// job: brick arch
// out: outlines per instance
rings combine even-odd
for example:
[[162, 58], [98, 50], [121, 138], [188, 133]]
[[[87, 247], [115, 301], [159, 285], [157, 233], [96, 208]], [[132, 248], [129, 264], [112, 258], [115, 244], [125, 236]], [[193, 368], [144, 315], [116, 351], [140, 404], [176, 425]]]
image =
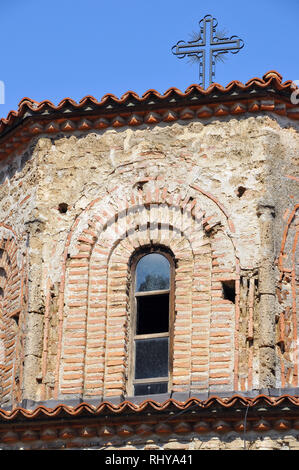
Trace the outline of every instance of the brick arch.
[[[208, 387], [211, 379], [217, 387], [217, 371], [202, 366], [209, 363], [209, 344], [203, 343], [207, 336], [211, 320], [211, 280], [212, 276], [211, 231], [219, 222], [213, 213], [210, 217], [197, 205], [194, 197], [168, 193], [166, 188], [157, 187], [153, 190], [133, 191], [122, 205], [117, 206], [110, 196], [109, 202], [97, 199], [89, 208], [91, 215], [88, 220], [85, 213], [81, 220], [77, 220], [68, 240], [65, 262], [65, 285], [60, 299], [61, 313], [63, 304], [65, 317], [60, 331], [62, 366], [56, 375], [56, 397], [59, 389], [62, 394], [82, 394], [111, 396], [124, 391], [125, 364], [118, 370], [114, 361], [122, 361], [116, 357], [110, 364], [109, 341], [107, 334], [107, 326], [114, 316], [114, 306], [109, 304], [110, 291], [115, 282], [119, 289], [119, 300], [123, 307], [126, 303], [128, 271], [128, 260], [136, 247], [151, 243], [163, 244], [171, 249], [179, 260], [177, 276], [177, 296], [176, 311], [183, 312], [178, 320], [178, 336], [181, 341], [181, 351], [187, 350], [183, 342], [189, 337], [188, 355], [178, 351], [174, 369], [174, 391], [189, 390], [199, 391]], [[114, 389], [111, 372], [113, 369], [122, 378]], [[186, 306], [186, 292], [192, 292], [193, 297]], [[116, 259], [120, 272], [113, 273], [112, 267]], [[123, 309], [117, 321], [125, 321], [126, 313]], [[230, 384], [232, 380], [232, 364], [230, 364], [229, 376]], [[188, 276], [183, 272], [191, 269]], [[123, 255], [118, 254], [121, 248]], [[186, 370], [186, 362], [190, 366]], [[201, 355], [200, 361], [197, 352]]]
[[21, 261], [18, 257], [18, 241], [14, 232], [6, 226], [0, 224], [0, 370], [0, 376], [1, 388], [0, 403], [3, 405], [8, 404], [12, 404], [20, 398], [20, 373], [21, 363], [20, 354], [22, 346], [19, 324], [19, 320], [22, 309], [23, 300], [22, 295], [24, 282], [22, 268], [20, 265]]
[[[129, 314], [130, 260], [135, 251], [150, 246], [160, 246], [170, 249], [173, 254], [175, 261], [175, 316], [173, 342], [177, 345], [174, 356], [172, 388], [190, 387], [191, 351], [192, 327], [192, 289], [195, 257], [194, 248], [186, 237], [181, 235], [176, 238], [168, 239], [169, 234], [165, 234], [163, 228], [150, 230], [140, 238], [135, 234], [139, 232], [134, 231], [135, 236], [121, 240], [112, 252], [108, 262], [107, 276], [108, 280], [107, 287], [108, 294], [106, 328], [106, 336], [104, 364], [104, 396], [111, 396], [126, 393], [126, 379], [128, 367], [128, 354], [125, 346], [130, 339]], [[184, 353], [184, 365], [182, 366], [180, 360], [179, 342], [185, 330], [188, 336], [189, 346]], [[116, 337], [119, 345], [123, 345], [118, 355], [119, 369], [115, 369], [115, 364], [111, 359], [114, 354]], [[182, 320], [184, 325], [179, 325]], [[188, 309], [189, 314], [185, 313]]]
[[[114, 219], [115, 225], [108, 223], [103, 230], [97, 215], [90, 223], [89, 227], [90, 233], [98, 234], [95, 242], [89, 254], [89, 272], [86, 277], [81, 279], [81, 285], [87, 294], [84, 300], [74, 302], [72, 296], [65, 296], [69, 299], [68, 308], [75, 313], [70, 315], [69, 319], [72, 323], [77, 312], [85, 304], [87, 317], [85, 345], [86, 350], [81, 352], [85, 357], [81, 357], [81, 364], [84, 371], [84, 378], [81, 374], [81, 383], [85, 383], [85, 390], [89, 390], [91, 394], [99, 394], [107, 392], [103, 388], [105, 369], [110, 368], [105, 360], [104, 351], [109, 351], [106, 320], [109, 328], [114, 316], [113, 309], [113, 294], [107, 300], [107, 292], [113, 282], [113, 275], [109, 269], [118, 257], [118, 267], [123, 271], [122, 282], [119, 274], [117, 280], [118, 296], [121, 296], [122, 290], [127, 290], [128, 261], [134, 250], [139, 246], [155, 243], [163, 243], [171, 248], [179, 260], [188, 258], [193, 259], [192, 250], [188, 241], [180, 235], [182, 227], [177, 228], [172, 225], [179, 209], [174, 207], [171, 215], [167, 205], [160, 209], [163, 213], [163, 220], [169, 219], [170, 224], [162, 224], [159, 228], [154, 221], [159, 217], [155, 213], [158, 207], [145, 208], [147, 207], [139, 205], [123, 213]], [[76, 284], [78, 270], [70, 272], [68, 280], [70, 285]], [[87, 248], [86, 240], [81, 237], [83, 254]], [[70, 350], [67, 345], [68, 338], [65, 336], [64, 352]], [[69, 341], [75, 335], [72, 328], [69, 335]], [[108, 389], [107, 394], [115, 394], [116, 390]], [[121, 301], [125, 305], [127, 298], [123, 297]], [[138, 230], [137, 231], [136, 220], [139, 216]], [[65, 371], [63, 377], [67, 380], [68, 375]], [[123, 315], [119, 314], [121, 319], [126, 315], [124, 310]], [[151, 217], [153, 222], [148, 230], [147, 226], [151, 224]], [[74, 378], [80, 379], [78, 373]], [[119, 232], [125, 227], [125, 232]], [[122, 250], [122, 257], [118, 254]], [[184, 225], [184, 220], [179, 222]], [[134, 218], [131, 217], [134, 210]], [[180, 234], [178, 240], [175, 238]]]
[[280, 252], [278, 259], [279, 279], [277, 286], [278, 301], [281, 307], [281, 310], [278, 324], [277, 341], [280, 346], [281, 382], [282, 387], [293, 386], [298, 386], [298, 322], [297, 307], [299, 296], [299, 274], [298, 269], [299, 247], [298, 241], [299, 235], [298, 227], [299, 225], [299, 204], [296, 204], [287, 220], [283, 234]]

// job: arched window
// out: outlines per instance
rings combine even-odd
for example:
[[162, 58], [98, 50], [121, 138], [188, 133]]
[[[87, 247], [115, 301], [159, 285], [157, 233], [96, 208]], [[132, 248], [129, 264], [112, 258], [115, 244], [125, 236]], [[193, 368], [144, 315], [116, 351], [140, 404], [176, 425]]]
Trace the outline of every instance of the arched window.
[[129, 393], [135, 395], [145, 395], [163, 393], [168, 392], [171, 368], [171, 334], [173, 319], [173, 260], [169, 254], [157, 250], [147, 254], [143, 253], [135, 258], [132, 267], [132, 336], [131, 359], [131, 384]]

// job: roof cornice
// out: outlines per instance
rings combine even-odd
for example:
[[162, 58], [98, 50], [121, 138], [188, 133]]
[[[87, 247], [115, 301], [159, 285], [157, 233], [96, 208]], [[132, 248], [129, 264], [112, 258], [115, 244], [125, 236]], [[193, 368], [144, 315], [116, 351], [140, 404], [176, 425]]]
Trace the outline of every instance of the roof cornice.
[[72, 406], [61, 403], [51, 408], [44, 405], [39, 405], [32, 409], [17, 407], [10, 411], [6, 410], [0, 408], [0, 425], [6, 422], [16, 422], [26, 420], [31, 421], [46, 418], [78, 417], [82, 415], [99, 416], [106, 416], [139, 415], [150, 412], [155, 413], [168, 412], [172, 410], [181, 411], [189, 411], [197, 409], [199, 411], [223, 410], [225, 410], [248, 407], [255, 409], [262, 406], [267, 408], [268, 411], [273, 410], [288, 406], [299, 415], [299, 397], [287, 394], [275, 397], [261, 394], [254, 397], [248, 397], [236, 394], [227, 398], [216, 396], [212, 396], [205, 400], [201, 400], [195, 397], [191, 397], [185, 401], [180, 401], [170, 398], [162, 402], [152, 399], [146, 399], [137, 404], [127, 399], [117, 404], [110, 401], [101, 401], [98, 406], [85, 402]]
[[228, 398], [221, 398], [217, 396], [212, 396], [206, 400], [200, 400], [192, 397], [183, 403], [169, 398], [164, 402], [160, 403], [152, 399], [148, 399], [138, 404], [127, 400], [116, 405], [105, 401], [96, 406], [84, 402], [74, 407], [61, 404], [51, 408], [43, 406], [38, 406], [32, 410], [17, 408], [11, 411], [0, 410], [0, 441], [8, 444], [23, 441], [66, 439], [80, 437], [127, 437], [131, 435], [144, 435], [153, 433], [162, 435], [194, 432], [199, 434], [211, 432], [222, 433], [233, 431], [241, 433], [245, 430], [258, 432], [299, 430], [299, 396], [283, 395], [276, 397], [261, 395], [250, 398], [239, 395], [235, 395]]
[[27, 146], [33, 137], [40, 135], [51, 135], [59, 133], [81, 132], [105, 129], [109, 127], [118, 128], [126, 126], [153, 125], [163, 122], [169, 123], [179, 120], [205, 119], [213, 117], [217, 118], [230, 115], [234, 116], [249, 113], [257, 114], [265, 112], [271, 112], [288, 118], [292, 120], [299, 120], [299, 107], [291, 103], [291, 96], [294, 91], [294, 84], [290, 79], [282, 84], [282, 77], [278, 72], [270, 71], [261, 78], [253, 78], [244, 84], [238, 81], [232, 81], [225, 87], [218, 84], [212, 84], [206, 90], [196, 84], [189, 86], [184, 93], [176, 88], [170, 88], [162, 95], [155, 90], [149, 90], [140, 97], [133, 91], [126, 92], [122, 97], [118, 98], [112, 94], [106, 94], [100, 101], [89, 95], [81, 99], [78, 103], [69, 98], [64, 98], [56, 107], [50, 100], [45, 100], [39, 103], [29, 98], [22, 98], [17, 111], [11, 111], [6, 118], [0, 119], [0, 161], [17, 152], [22, 152]]

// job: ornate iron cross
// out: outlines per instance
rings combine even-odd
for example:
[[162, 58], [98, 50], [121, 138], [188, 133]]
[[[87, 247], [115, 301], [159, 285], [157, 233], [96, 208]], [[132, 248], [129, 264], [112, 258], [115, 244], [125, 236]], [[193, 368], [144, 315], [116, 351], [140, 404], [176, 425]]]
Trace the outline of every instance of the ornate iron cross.
[[216, 28], [218, 24], [217, 20], [210, 15], [206, 15], [199, 23], [200, 27], [200, 32], [198, 38], [193, 41], [179, 41], [172, 49], [173, 54], [180, 58], [188, 57], [199, 62], [199, 79], [200, 85], [204, 88], [212, 83], [215, 76], [215, 62], [222, 59], [222, 55], [230, 52], [234, 54], [238, 53], [244, 46], [243, 40], [235, 36], [229, 38], [223, 37], [222, 33], [217, 33]]

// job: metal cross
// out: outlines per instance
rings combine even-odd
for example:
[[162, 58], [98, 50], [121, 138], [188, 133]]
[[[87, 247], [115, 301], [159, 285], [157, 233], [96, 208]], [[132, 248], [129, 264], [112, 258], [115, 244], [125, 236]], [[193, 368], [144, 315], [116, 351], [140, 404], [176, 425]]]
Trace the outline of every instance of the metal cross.
[[206, 15], [199, 23], [200, 27], [200, 32], [198, 38], [193, 41], [179, 41], [176, 45], [171, 48], [174, 55], [181, 59], [187, 56], [199, 62], [199, 81], [201, 86], [205, 89], [208, 82], [208, 86], [213, 83], [213, 79], [215, 76], [215, 62], [222, 59], [222, 55], [230, 52], [234, 54], [238, 53], [244, 46], [244, 41], [236, 36], [234, 36], [227, 38], [216, 32], [216, 28], [218, 24], [217, 20], [210, 15]]

